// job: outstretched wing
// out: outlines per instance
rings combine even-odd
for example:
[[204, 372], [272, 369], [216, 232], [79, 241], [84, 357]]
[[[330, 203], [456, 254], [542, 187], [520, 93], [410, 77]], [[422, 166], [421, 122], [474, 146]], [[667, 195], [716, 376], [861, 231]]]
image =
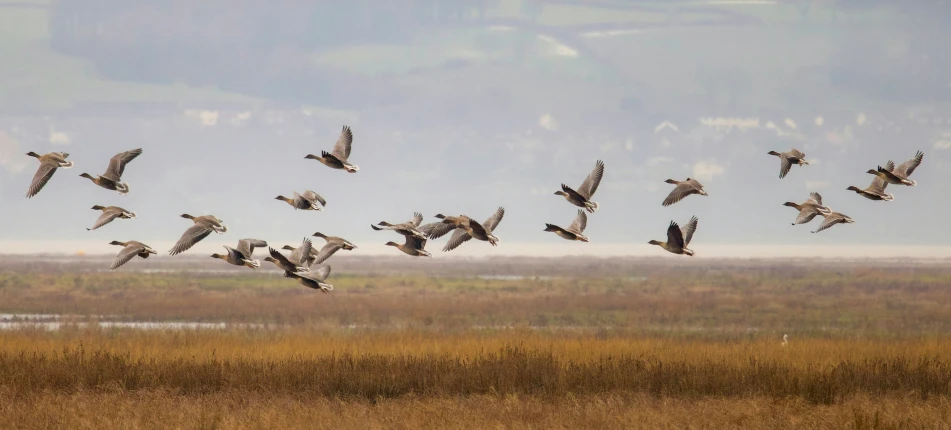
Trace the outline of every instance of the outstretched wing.
[[247, 259], [251, 259], [253, 252], [255, 247], [262, 248], [268, 245], [264, 240], [250, 239], [240, 239], [238, 243], [237, 251], [242, 254], [243, 258]]
[[604, 170], [604, 164], [602, 160], [597, 160], [595, 168], [592, 171], [584, 181], [578, 188], [578, 193], [587, 199], [591, 199], [593, 195], [597, 190], [602, 178]]
[[587, 221], [587, 216], [584, 210], [578, 210], [578, 215], [572, 223], [567, 230], [578, 233], [581, 233], [585, 230]]
[[344, 125], [336, 143], [332, 151], [332, 155], [342, 161], [346, 161], [350, 155], [353, 136], [349, 126]]
[[422, 214], [418, 212], [414, 212], [414, 216], [412, 220], [408, 221], [415, 227], [419, 227], [423, 220], [423, 216]]
[[872, 180], [871, 184], [867, 190], [875, 193], [884, 194], [884, 191], [888, 184], [885, 180], [878, 176], [874, 176]]
[[131, 150], [117, 154], [110, 159], [109, 165], [104, 175], [101, 176], [116, 182], [119, 182], [124, 171], [125, 166], [143, 152], [141, 148]]
[[454, 224], [449, 224], [441, 222], [433, 222], [421, 226], [417, 229], [425, 235], [430, 239], [435, 239], [441, 237], [457, 228]]
[[176, 255], [187, 250], [200, 241], [212, 233], [212, 229], [204, 224], [195, 224], [186, 230], [178, 241], [169, 252], [170, 255]]
[[306, 238], [302, 241], [302, 245], [294, 250], [288, 258], [292, 262], [297, 266], [306, 267], [311, 266], [308, 263], [312, 249], [312, 242]]
[[785, 156], [780, 157], [781, 164], [781, 168], [779, 178], [783, 178], [787, 175], [790, 170], [792, 165], [789, 157]]
[[504, 216], [505, 212], [504, 207], [499, 207], [495, 213], [490, 217], [481, 225], [487, 233], [493, 232], [500, 222]]
[[815, 208], [808, 207], [804, 207], [800, 212], [795, 221], [795, 224], [803, 224], [811, 222], [819, 213]]
[[895, 164], [894, 161], [890, 160], [888, 160], [884, 167], [884, 170], [890, 172], [894, 172], [895, 168]]
[[119, 216], [122, 212], [115, 210], [106, 210], [100, 215], [94, 225], [88, 230], [95, 230], [104, 225], [109, 223]]
[[693, 235], [697, 228], [698, 222], [698, 218], [694, 215], [682, 229], [684, 244], [683, 246], [686, 246], [690, 244]]
[[464, 229], [456, 229], [451, 237], [442, 250], [445, 251], [451, 251], [472, 238]]
[[810, 198], [809, 200], [816, 204], [820, 206], [822, 206], [822, 197], [819, 193], [815, 192], [810, 193]]
[[679, 184], [674, 188], [663, 202], [662, 205], [666, 207], [678, 202], [691, 194], [697, 193], [697, 188], [688, 181], [686, 181]]
[[46, 162], [40, 163], [40, 165], [33, 179], [26, 195], [27, 198], [30, 198], [37, 194], [47, 183], [54, 174], [58, 166], [57, 164]]
[[326, 206], [326, 200], [318, 194], [310, 190], [306, 190], [302, 196], [306, 199], [312, 202], [315, 201], [319, 202], [322, 206]]
[[794, 148], [788, 153], [792, 156], [801, 160], [805, 158], [805, 154], [799, 150]]
[[405, 241], [405, 246], [413, 248], [413, 249], [422, 250], [424, 249], [428, 239], [420, 239], [414, 236], [405, 236], [406, 240]]
[[280, 266], [286, 267], [289, 266], [296, 266], [300, 267], [300, 266], [292, 262], [285, 256], [275, 249], [269, 246], [268, 250], [271, 257], [281, 263]]
[[320, 264], [328, 259], [337, 251], [342, 248], [343, 248], [343, 244], [334, 242], [329, 242], [323, 246], [315, 258], [314, 264]]
[[897, 167], [896, 173], [903, 175], [906, 178], [912, 174], [915, 170], [921, 163], [923, 159], [923, 152], [918, 151], [914, 158], [903, 163]]
[[145, 249], [141, 244], [134, 243], [130, 243], [121, 250], [118, 254], [116, 258], [110, 267], [110, 270], [114, 270], [119, 267], [131, 260], [134, 257]]
[[315, 271], [304, 273], [297, 272], [296, 275], [319, 282], [322, 282], [327, 279], [331, 271], [331, 265], [323, 265]]
[[833, 213], [825, 217], [824, 221], [821, 224], [818, 229], [812, 233], [817, 233], [829, 228], [839, 223], [844, 219], [841, 215], [837, 213]]
[[668, 244], [677, 246], [684, 249], [685, 245], [682, 231], [677, 223], [672, 220], [667, 231], [668, 241], [667, 239]]

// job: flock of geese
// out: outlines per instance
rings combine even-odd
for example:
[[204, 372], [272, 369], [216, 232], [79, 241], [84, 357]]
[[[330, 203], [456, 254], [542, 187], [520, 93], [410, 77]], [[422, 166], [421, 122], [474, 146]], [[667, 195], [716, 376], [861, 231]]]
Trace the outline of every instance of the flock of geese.
[[[324, 239], [326, 243], [319, 249], [306, 237], [298, 248], [286, 244], [282, 249], [291, 252], [286, 256], [259, 239], [240, 239], [235, 247], [224, 246], [226, 253], [211, 256], [233, 265], [257, 268], [262, 264], [252, 258], [255, 248], [268, 248], [269, 256], [264, 259], [282, 269], [285, 277], [295, 279], [305, 286], [325, 292], [331, 291], [333, 286], [325, 282], [332, 268], [324, 262], [339, 250], [352, 250], [358, 247], [346, 239], [317, 232], [311, 236]], [[495, 247], [501, 240], [493, 234], [506, 212], [501, 206], [482, 224], [466, 215], [435, 215], [436, 221], [423, 224], [423, 215], [417, 212], [411, 220], [400, 223], [380, 222], [370, 227], [377, 231], [390, 230], [404, 237], [403, 243], [391, 241], [385, 243], [410, 256], [432, 256], [425, 248], [428, 241], [453, 233], [442, 250], [450, 251], [472, 239], [484, 241]], [[587, 213], [594, 213], [600, 205], [592, 200], [604, 174], [605, 164], [599, 159], [594, 168], [577, 189], [561, 184], [561, 190], [554, 193], [578, 208], [576, 217], [567, 228], [545, 223], [545, 230], [567, 240], [589, 242], [583, 232], [587, 225]], [[908, 178], [922, 162], [923, 153], [919, 151], [913, 158], [897, 166], [890, 160], [883, 166], [867, 171], [874, 176], [870, 186], [862, 190], [852, 185], [847, 189], [871, 200], [891, 201], [895, 196], [884, 192], [888, 185], [916, 186], [917, 182]], [[182, 213], [181, 217], [193, 222], [168, 253], [173, 256], [186, 251], [212, 233], [222, 234], [228, 231], [222, 220], [212, 215], [196, 216]], [[813, 192], [803, 204], [788, 202], [783, 204], [800, 212], [793, 225], [808, 223], [820, 214], [824, 219], [815, 234], [840, 223], [855, 223], [850, 217], [824, 206], [820, 194]], [[97, 177], [84, 172], [82, 176], [100, 187], [124, 195], [130, 192], [130, 185], [121, 179], [127, 164], [143, 153], [139, 148], [117, 154], [111, 158], [105, 172]], [[68, 169], [74, 166], [66, 152], [53, 152], [43, 155], [31, 151], [27, 155], [37, 158], [40, 164], [25, 197], [31, 198], [39, 193], [59, 168]], [[344, 126], [331, 152], [322, 151], [320, 156], [309, 154], [304, 158], [316, 160], [331, 168], [356, 173], [360, 167], [349, 162], [353, 138], [350, 127]], [[674, 220], [668, 225], [666, 242], [652, 240], [648, 242], [674, 254], [693, 256], [695, 252], [688, 248], [698, 225], [698, 218], [694, 216], [682, 227]], [[109, 244], [123, 247], [109, 269], [115, 270], [137, 256], [144, 258], [157, 253], [153, 248], [139, 241], [114, 241]], [[665, 207], [672, 205], [693, 194], [708, 196], [704, 187], [697, 179], [688, 178], [682, 182], [670, 178], [665, 182], [676, 186], [661, 204]], [[322, 210], [327, 201], [314, 191], [307, 190], [302, 193], [294, 192], [292, 197], [276, 196], [297, 210]], [[96, 230], [117, 219], [134, 219], [136, 213], [117, 206], [94, 205], [91, 209], [103, 212], [89, 230]], [[793, 149], [788, 152], [768, 152], [780, 159], [780, 178], [784, 178], [794, 165], [808, 165], [803, 152]]]

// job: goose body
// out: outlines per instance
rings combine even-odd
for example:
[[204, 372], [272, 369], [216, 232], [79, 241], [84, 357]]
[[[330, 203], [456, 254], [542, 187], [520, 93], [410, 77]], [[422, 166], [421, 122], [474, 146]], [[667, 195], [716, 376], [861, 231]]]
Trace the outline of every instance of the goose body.
[[818, 215], [831, 213], [830, 209], [822, 204], [822, 197], [820, 194], [813, 192], [805, 202], [801, 204], [797, 204], [793, 202], [787, 202], [783, 204], [786, 206], [793, 207], [799, 211], [799, 214], [795, 221], [792, 225], [804, 224], [810, 222]]
[[158, 254], [155, 250], [141, 242], [133, 241], [124, 242], [114, 241], [109, 244], [123, 247], [112, 264], [109, 270], [114, 270], [126, 263], [136, 256], [143, 258], [148, 258], [150, 254]]
[[500, 239], [493, 234], [493, 232], [504, 216], [505, 211], [503, 207], [499, 207], [496, 212], [481, 224], [464, 215], [457, 217], [449, 217], [439, 214], [435, 217], [443, 219], [443, 223], [456, 227], [451, 230], [453, 234], [442, 250], [446, 252], [453, 250], [462, 244], [473, 238], [489, 242], [491, 245], [496, 246]]
[[118, 191], [120, 195], [124, 195], [128, 193], [131, 187], [128, 183], [120, 180], [126, 165], [137, 157], [144, 151], [140, 148], [117, 154], [110, 159], [110, 162], [104, 174], [99, 176], [93, 176], [85, 172], [79, 176], [89, 179], [98, 186], [110, 190]]
[[326, 204], [326, 200], [313, 191], [308, 190], [301, 194], [294, 192], [293, 198], [289, 198], [282, 195], [278, 196], [274, 199], [284, 201], [296, 209], [305, 210], [314, 210], [321, 211]]
[[811, 233], [817, 233], [834, 226], [838, 224], [845, 224], [854, 223], [855, 221], [848, 216], [838, 212], [830, 212], [832, 213], [822, 215], [825, 219], [817, 230]]
[[577, 190], [575, 190], [564, 184], [561, 184], [562, 191], [557, 191], [553, 194], [563, 196], [568, 202], [585, 210], [591, 213], [595, 212], [599, 207], [598, 203], [591, 200], [594, 194], [597, 190], [603, 176], [604, 168], [604, 162], [598, 159], [595, 167]]
[[847, 190], [853, 191], [862, 196], [868, 199], [878, 201], [890, 201], [894, 200], [894, 196], [891, 194], [885, 193], [885, 189], [888, 184], [885, 180], [878, 176], [874, 177], [870, 186], [864, 189], [861, 189], [855, 186], [848, 187]]
[[187, 250], [202, 240], [213, 232], [220, 234], [227, 232], [227, 228], [220, 219], [212, 215], [208, 215], [196, 217], [183, 213], [180, 217], [192, 220], [195, 224], [185, 231], [177, 242], [169, 252], [170, 255], [176, 255]]
[[354, 173], [358, 171], [359, 167], [349, 162], [348, 160], [351, 150], [353, 137], [352, 132], [349, 126], [344, 125], [335, 145], [331, 152], [322, 151], [320, 156], [309, 154], [304, 158], [309, 159], [314, 159], [331, 168], [345, 170], [350, 173]]
[[309, 288], [317, 289], [325, 293], [328, 293], [333, 290], [333, 285], [324, 282], [330, 274], [331, 267], [328, 265], [324, 265], [315, 271], [295, 272], [285, 272], [285, 276], [290, 278], [297, 279], [299, 283]]
[[546, 224], [545, 232], [553, 232], [557, 235], [567, 240], [576, 241], [589, 242], [588, 238], [583, 233], [584, 229], [586, 228], [587, 216], [583, 210], [578, 210], [577, 216], [572, 223], [567, 229], [551, 224]]
[[325, 238], [326, 243], [319, 251], [315, 257], [314, 264], [320, 264], [328, 259], [339, 250], [352, 250], [358, 248], [353, 243], [340, 237], [332, 236], [327, 236], [319, 232], [316, 232], [311, 236]]
[[418, 228], [422, 222], [423, 217], [421, 213], [416, 212], [413, 219], [403, 223], [393, 224], [386, 221], [382, 221], [375, 225], [371, 224], [371, 228], [378, 231], [383, 230], [392, 230], [404, 236], [412, 236], [421, 239], [426, 239], [426, 235], [420, 232]]
[[695, 255], [693, 251], [687, 248], [691, 241], [698, 224], [698, 219], [694, 215], [682, 229], [676, 222], [672, 221], [669, 226], [667, 232], [668, 237], [666, 242], [661, 242], [656, 240], [652, 240], [647, 243], [660, 246], [665, 250], [674, 254], [691, 256]]
[[293, 263], [299, 266], [306, 267], [310, 267], [315, 264], [318, 252], [313, 247], [311, 239], [304, 238], [302, 242], [301, 246], [296, 248], [286, 244], [283, 249], [292, 251], [288, 259]]
[[250, 239], [243, 239], [238, 241], [238, 246], [235, 248], [224, 246], [227, 252], [226, 254], [212, 254], [211, 257], [221, 259], [233, 265], [244, 266], [254, 269], [260, 267], [260, 262], [251, 258], [255, 247], [264, 247], [268, 245], [264, 240]]
[[679, 181], [672, 179], [665, 180], [666, 183], [677, 185], [676, 186], [665, 199], [662, 204], [664, 207], [669, 206], [680, 201], [689, 195], [696, 194], [704, 196], [708, 196], [708, 194], [701, 183], [695, 179], [688, 178], [684, 181]]
[[87, 228], [87, 230], [95, 230], [109, 223], [118, 218], [123, 219], [132, 219], [136, 218], [136, 213], [116, 206], [109, 206], [107, 207], [96, 205], [90, 209], [103, 211], [102, 213], [95, 223], [92, 228]]
[[26, 194], [26, 198], [31, 198], [41, 191], [42, 189], [52, 177], [58, 168], [68, 169], [73, 167], [75, 163], [66, 160], [70, 153], [60, 152], [53, 152], [41, 155], [31, 151], [25, 154], [38, 159], [40, 165], [32, 180], [29, 188]]
[[278, 251], [273, 248], [268, 247], [269, 256], [264, 259], [266, 261], [271, 262], [281, 269], [289, 273], [310, 271], [308, 267], [297, 264], [291, 261]]
[[418, 256], [431, 257], [431, 253], [430, 253], [424, 249], [428, 239], [422, 239], [412, 236], [405, 236], [405, 244], [400, 244], [391, 241], [386, 243], [387, 246], [393, 246], [395, 247], [404, 253], [411, 256]]
[[910, 186], [916, 186], [917, 182], [908, 178], [921, 163], [924, 155], [921, 151], [917, 151], [916, 156], [896, 167], [893, 161], [889, 160], [884, 167], [878, 166], [876, 170], [869, 170], [868, 173], [875, 175], [883, 180], [888, 184]]
[[779, 157], [781, 162], [779, 178], [784, 178], [788, 173], [793, 165], [806, 165], [810, 164], [805, 159], [805, 154], [794, 148], [787, 152], [783, 152], [769, 151], [768, 154]]

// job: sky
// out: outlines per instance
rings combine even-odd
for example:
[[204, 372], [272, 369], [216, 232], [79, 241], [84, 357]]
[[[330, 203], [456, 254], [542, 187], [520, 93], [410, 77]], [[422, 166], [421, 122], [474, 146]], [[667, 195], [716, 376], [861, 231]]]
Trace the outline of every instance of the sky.
[[[881, 41], [884, 74], [902, 89], [899, 96], [878, 94], [873, 81], [862, 88], [834, 86], [828, 78], [838, 56], [813, 54], [823, 37], [847, 48], [865, 29], [849, 27], [828, 31], [802, 26], [795, 14], [783, 23], [761, 23], [746, 35], [728, 24], [708, 36], [736, 42], [738, 52], [751, 35], [795, 31], [807, 36], [788, 43], [785, 61], [751, 60], [744, 52], [705, 53], [704, 36], [683, 23], [683, 32], [653, 32], [645, 42], [643, 63], [672, 61], [690, 73], [637, 72], [626, 62], [604, 63], [623, 41], [571, 45], [571, 27], [543, 26], [558, 10], [551, 9], [543, 17], [529, 51], [519, 39], [445, 41], [445, 47], [419, 38], [313, 48], [317, 58], [334, 58], [332, 79], [339, 85], [356, 85], [360, 103], [317, 98], [305, 103], [288, 99], [275, 84], [262, 79], [231, 82], [228, 70], [211, 67], [201, 79], [250, 99], [224, 102], [206, 94], [209, 84], [176, 84], [174, 92], [137, 65], [112, 58], [127, 73], [120, 79], [109, 76], [113, 63], [96, 63], [80, 54], [61, 54], [87, 66], [62, 72], [70, 79], [93, 79], [115, 101], [73, 101], [70, 107], [0, 105], [0, 248], [5, 253], [116, 253], [109, 241], [140, 240], [164, 253], [192, 223], [177, 216], [215, 214], [230, 228], [225, 235], [212, 235], [186, 253], [210, 254], [243, 238], [259, 238], [277, 247], [296, 243], [317, 231], [350, 239], [367, 255], [399, 252], [382, 245], [401, 238], [394, 233], [372, 231], [368, 223], [406, 221], [418, 210], [431, 222], [436, 213], [468, 215], [481, 221], [503, 206], [507, 214], [497, 229], [498, 247], [474, 240], [449, 253], [439, 252], [445, 238], [427, 245], [435, 257], [497, 255], [657, 255], [665, 252], [646, 243], [664, 239], [669, 221], [685, 222], [694, 214], [701, 220], [691, 248], [702, 257], [951, 257], [951, 232], [942, 226], [951, 214], [945, 186], [951, 173], [951, 99], [938, 97], [949, 90], [935, 85], [933, 99], [920, 96], [902, 83], [917, 78], [889, 66], [928, 47]], [[603, 181], [594, 198], [601, 208], [587, 219], [590, 243], [571, 243], [543, 230], [546, 223], [569, 226], [578, 209], [553, 193], [564, 183], [577, 188], [600, 158], [606, 165]], [[894, 202], [869, 201], [845, 189], [850, 185], [866, 188], [873, 177], [864, 172], [890, 160], [901, 164], [920, 149], [926, 158], [914, 175], [918, 187], [889, 186]], [[813, 235], [821, 220], [791, 227], [797, 211], [782, 205], [785, 201], [803, 202], [813, 190], [822, 194], [826, 205], [857, 220]], [[123, 179], [132, 185], [126, 196], [94, 186], [80, 173], [102, 174], [113, 154], [138, 147], [145, 152], [127, 166]], [[23, 198], [38, 163], [25, 152], [68, 151], [75, 168], [59, 170], [36, 198]], [[331, 169], [303, 156], [331, 149], [343, 124], [353, 127], [352, 162], [361, 166], [357, 174]], [[691, 196], [668, 208], [660, 204], [672, 187], [664, 179], [700, 179], [710, 196]], [[297, 211], [273, 197], [313, 190], [329, 201], [325, 211]], [[118, 220], [95, 231], [86, 231], [100, 214], [91, 205], [118, 205], [139, 214], [135, 220]], [[767, 151], [804, 150], [811, 165], [794, 168], [785, 179], [778, 178], [779, 161]], [[17, 55], [55, 47], [54, 37], [40, 34], [38, 42]], [[367, 76], [340, 64], [344, 61], [386, 71]], [[62, 77], [35, 75], [42, 88], [63, 85]], [[678, 88], [684, 75], [698, 77], [681, 92], [661, 93], [658, 88]], [[709, 69], [732, 57], [731, 78]], [[395, 65], [399, 56], [425, 64], [444, 62], [440, 67]], [[236, 51], [190, 42], [227, 58]], [[158, 60], [178, 58], [175, 51], [157, 51]], [[490, 21], [475, 26], [495, 38]], [[622, 108], [633, 96], [642, 107]], [[421, 23], [408, 34], [431, 31]], [[464, 57], [470, 62], [457, 68], [452, 62]], [[444, 24], [438, 31], [449, 34], [454, 25]], [[531, 63], [518, 56], [538, 56]], [[663, 42], [666, 51], [651, 50]]]

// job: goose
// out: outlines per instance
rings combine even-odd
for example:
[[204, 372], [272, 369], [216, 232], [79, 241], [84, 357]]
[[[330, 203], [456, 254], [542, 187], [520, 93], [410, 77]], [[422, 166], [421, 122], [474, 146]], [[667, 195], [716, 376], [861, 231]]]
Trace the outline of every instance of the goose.
[[37, 158], [40, 163], [39, 167], [33, 178], [26, 195], [27, 198], [31, 198], [41, 191], [41, 190], [52, 177], [58, 168], [68, 169], [73, 167], [75, 163], [66, 160], [70, 153], [60, 152], [52, 152], [42, 155], [36, 153], [31, 151], [25, 154]]
[[124, 171], [126, 165], [137, 157], [144, 151], [140, 148], [117, 154], [111, 158], [108, 167], [103, 175], [95, 177], [85, 172], [79, 176], [89, 179], [94, 183], [99, 186], [106, 189], [118, 191], [120, 195], [124, 195], [128, 193], [130, 189], [129, 183], [121, 181], [121, 177]]
[[877, 170], [870, 170], [866, 172], [875, 175], [890, 184], [910, 186], [916, 186], [917, 182], [908, 178], [922, 162], [924, 153], [918, 150], [915, 157], [903, 163], [896, 168], [894, 162], [890, 160], [887, 162], [885, 167], [878, 166]]
[[371, 228], [378, 231], [383, 230], [392, 230], [404, 236], [412, 236], [421, 239], [426, 239], [426, 236], [418, 230], [423, 218], [422, 214], [416, 211], [412, 220], [403, 223], [393, 224], [385, 221], [381, 221], [376, 225], [371, 224]]
[[291, 254], [288, 258], [291, 262], [299, 266], [310, 267], [315, 264], [317, 253], [313, 247], [310, 239], [304, 238], [301, 246], [296, 248], [286, 244], [283, 248], [285, 250], [290, 250]]
[[391, 241], [387, 242], [386, 245], [395, 247], [404, 253], [411, 256], [418, 256], [431, 257], [431, 253], [423, 249], [427, 243], [427, 239], [422, 239], [412, 236], [405, 236], [405, 244], [401, 244]]
[[775, 151], [769, 151], [768, 154], [779, 157], [781, 161], [781, 167], [779, 177], [784, 178], [788, 173], [793, 165], [806, 165], [810, 164], [805, 159], [805, 154], [794, 148], [787, 152], [780, 153]]
[[313, 191], [308, 190], [301, 194], [294, 192], [294, 198], [288, 198], [281, 195], [278, 196], [274, 199], [284, 201], [296, 209], [307, 210], [314, 210], [321, 211], [326, 204], [326, 200]]
[[[443, 219], [458, 218], [458, 223], [453, 231], [453, 234], [442, 250], [445, 252], [451, 251], [472, 238], [487, 241], [495, 247], [500, 240], [496, 237], [492, 233], [503, 218], [505, 211], [503, 207], [499, 207], [496, 212], [481, 224], [466, 216], [456, 217], [442, 217]], [[442, 215], [436, 215], [438, 219]]]
[[792, 207], [800, 212], [793, 225], [809, 223], [819, 214], [828, 214], [832, 210], [822, 204], [822, 196], [818, 193], [814, 192], [810, 194], [810, 198], [800, 205], [793, 202], [788, 202], [784, 203], [784, 206]]
[[568, 240], [577, 241], [588, 242], [588, 237], [582, 234], [586, 227], [587, 219], [586, 213], [582, 210], [578, 210], [578, 214], [570, 226], [566, 229], [560, 227], [555, 225], [546, 223], [546, 227], [544, 231], [549, 232], [553, 232], [560, 237]]
[[150, 254], [157, 254], [157, 252], [149, 246], [137, 241], [130, 241], [126, 242], [112, 241], [110, 245], [122, 246], [124, 247], [119, 253], [109, 269], [114, 270], [131, 260], [131, 259], [137, 255], [142, 258], [148, 258]]
[[597, 190], [601, 181], [604, 170], [604, 162], [597, 159], [595, 167], [577, 190], [572, 189], [563, 183], [561, 185], [562, 190], [553, 194], [563, 196], [569, 203], [582, 208], [593, 214], [599, 207], [598, 203], [590, 200]]
[[878, 201], [890, 201], [894, 200], [894, 196], [891, 194], [885, 193], [885, 189], [888, 184], [885, 180], [880, 177], [874, 177], [870, 186], [864, 189], [860, 189], [855, 186], [850, 186], [846, 189], [852, 191], [868, 199]]
[[315, 232], [312, 236], [325, 239], [326, 243], [316, 255], [314, 263], [317, 264], [321, 264], [333, 255], [337, 251], [341, 249], [350, 251], [358, 247], [352, 243], [340, 237], [332, 236], [327, 236], [319, 232]]
[[811, 233], [817, 233], [829, 228], [837, 224], [845, 224], [854, 223], [855, 221], [849, 217], [841, 213], [835, 212], [830, 213], [821, 215], [825, 218], [817, 230]]
[[354, 173], [360, 170], [358, 166], [348, 162], [348, 158], [351, 152], [353, 136], [349, 126], [344, 125], [336, 143], [331, 153], [322, 150], [320, 157], [312, 154], [305, 156], [306, 159], [314, 159], [329, 167], [336, 169], [343, 169], [350, 173]]
[[288, 273], [301, 272], [305, 272], [310, 271], [308, 267], [294, 263], [278, 251], [270, 247], [268, 249], [270, 256], [263, 259], [266, 261], [271, 262], [281, 269]]
[[87, 228], [87, 231], [95, 230], [111, 222], [116, 218], [127, 219], [132, 219], [136, 218], [136, 213], [127, 210], [117, 206], [110, 206], [106, 207], [99, 205], [95, 205], [90, 209], [99, 210], [103, 212], [94, 224], [92, 228]]
[[211, 257], [221, 259], [233, 265], [244, 266], [255, 269], [261, 266], [260, 262], [251, 258], [255, 247], [264, 247], [268, 245], [264, 240], [251, 239], [242, 239], [238, 241], [237, 249], [226, 246], [222, 246], [226, 249], [227, 254], [212, 254]]
[[213, 232], [220, 234], [227, 232], [227, 227], [223, 225], [223, 221], [212, 215], [208, 215], [196, 217], [183, 213], [180, 217], [192, 220], [195, 224], [186, 230], [178, 241], [169, 252], [170, 255], [176, 255], [187, 250]]
[[672, 179], [665, 180], [666, 183], [676, 185], [676, 186], [662, 203], [663, 206], [666, 207], [678, 202], [684, 198], [692, 194], [698, 194], [704, 196], [708, 196], [708, 194], [701, 183], [695, 179], [688, 178], [684, 181], [679, 181]]
[[698, 219], [694, 215], [682, 229], [676, 222], [671, 221], [667, 231], [667, 242], [661, 242], [656, 240], [652, 240], [647, 243], [660, 246], [671, 253], [693, 256], [695, 252], [687, 248], [698, 225]]
[[332, 266], [324, 265], [315, 271], [303, 272], [285, 272], [285, 277], [288, 277], [296, 279], [303, 285], [309, 288], [318, 289], [324, 293], [328, 293], [333, 290], [333, 286], [324, 282], [329, 275]]

